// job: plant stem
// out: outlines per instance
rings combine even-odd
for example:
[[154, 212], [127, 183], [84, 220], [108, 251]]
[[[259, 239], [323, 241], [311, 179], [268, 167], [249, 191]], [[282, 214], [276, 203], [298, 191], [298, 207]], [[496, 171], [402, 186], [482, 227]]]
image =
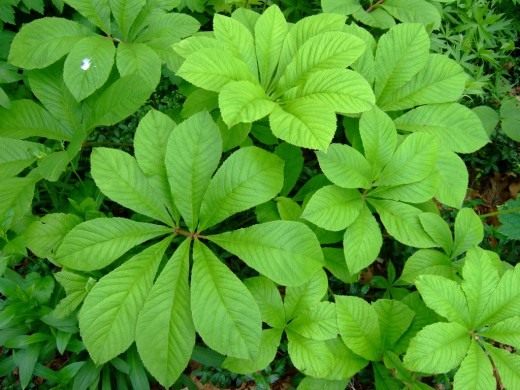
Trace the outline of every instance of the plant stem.
[[482, 219], [490, 217], [499, 215], [503, 215], [515, 213], [520, 212], [520, 207], [516, 207], [514, 208], [503, 210], [499, 210], [485, 214], [480, 215], [481, 220]]
[[207, 237], [202, 235], [197, 232], [191, 232], [181, 228], [177, 227], [174, 229], [174, 233], [179, 235], [187, 237], [193, 239], [207, 239]]
[[371, 12], [378, 8], [381, 4], [383, 4], [385, 0], [378, 0], [378, 1], [370, 6], [366, 11], [367, 12]]

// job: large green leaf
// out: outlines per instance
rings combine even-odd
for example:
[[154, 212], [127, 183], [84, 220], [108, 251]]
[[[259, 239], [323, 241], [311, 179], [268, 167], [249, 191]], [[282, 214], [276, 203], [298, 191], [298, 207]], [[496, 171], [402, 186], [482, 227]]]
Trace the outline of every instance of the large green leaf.
[[446, 205], [452, 207], [457, 208], [461, 207], [465, 198], [468, 187], [469, 180], [467, 168], [464, 161], [455, 153], [440, 147], [437, 163], [437, 170], [439, 182], [435, 196], [437, 200]]
[[398, 90], [404, 86], [425, 66], [428, 60], [428, 53], [430, 45], [430, 40], [422, 24], [407, 23], [405, 24], [399, 24], [392, 28], [380, 38], [378, 43], [375, 60], [375, 67], [377, 70], [375, 80], [375, 91], [377, 99], [387, 99], [394, 95]]
[[55, 62], [68, 53], [77, 42], [83, 38], [91, 34], [89, 29], [76, 22], [61, 18], [51, 17], [46, 17], [34, 21], [23, 26], [13, 40], [9, 56], [9, 62], [16, 66], [28, 69], [43, 68], [48, 66]]
[[223, 53], [222, 50], [214, 48], [205, 48], [190, 55], [178, 70], [177, 75], [197, 86], [211, 91], [220, 92], [225, 85], [232, 81], [240, 81], [242, 80], [255, 82], [256, 81], [247, 64], [230, 53]]
[[329, 145], [335, 133], [336, 127], [336, 115], [332, 108], [322, 102], [309, 99], [295, 99], [284, 102], [283, 105], [275, 105], [269, 117], [269, 121], [272, 132], [277, 137], [291, 144], [298, 146], [307, 148], [325, 150]]
[[288, 324], [287, 329], [309, 339], [316, 340], [328, 340], [336, 338], [338, 333], [335, 304], [330, 302], [320, 302], [311, 308], [306, 310], [303, 310]]
[[323, 12], [330, 13], [337, 13], [343, 15], [349, 15], [358, 10], [362, 7], [358, 0], [321, 0], [321, 5]]
[[368, 363], [368, 361], [351, 351], [339, 337], [331, 340], [327, 340], [326, 343], [327, 347], [334, 357], [330, 372], [325, 376], [329, 380], [344, 380], [348, 379], [365, 367]]
[[440, 26], [441, 20], [441, 14], [434, 5], [425, 0], [387, 0], [380, 6], [391, 15], [397, 19], [405, 23], [416, 22], [426, 25], [431, 28], [436, 29]]
[[318, 152], [317, 155], [320, 167], [324, 174], [335, 184], [344, 188], [370, 188], [372, 180], [372, 170], [370, 164], [360, 152], [350, 146], [341, 144], [331, 144], [326, 152]]
[[235, 81], [229, 83], [223, 87], [219, 96], [219, 105], [223, 119], [227, 126], [231, 127], [239, 123], [249, 123], [260, 119], [271, 113], [276, 104], [268, 98], [261, 86], [250, 81]]
[[32, 199], [33, 199], [36, 179], [29, 177], [13, 177], [9, 178], [3, 179], [0, 182], [0, 231], [3, 231], [3, 235], [14, 223], [18, 223], [20, 219], [30, 212]]
[[153, 238], [171, 233], [171, 228], [159, 225], [134, 221], [122, 218], [98, 218], [81, 223], [76, 226], [67, 234], [57, 252], [56, 261], [60, 264], [69, 268], [85, 271], [90, 271], [103, 268], [137, 245]]
[[63, 75], [65, 83], [77, 101], [81, 101], [103, 86], [108, 79], [112, 70], [116, 50], [112, 41], [100, 36], [93, 36], [84, 38], [75, 44], [67, 57], [65, 61]]
[[100, 279], [88, 294], [79, 315], [79, 325], [82, 339], [93, 360], [98, 364], [107, 362], [126, 350], [133, 343], [135, 336], [135, 331], [139, 313], [144, 305], [148, 293], [152, 286], [153, 280], [159, 264], [166, 249], [171, 239], [166, 239], [136, 255], [122, 265]]
[[172, 220], [168, 213], [166, 208], [167, 200], [157, 196], [154, 192], [153, 188], [133, 157], [125, 152], [120, 150], [105, 148], [95, 148], [91, 155], [91, 170], [92, 176], [96, 184], [104, 194], [112, 200], [139, 213], [161, 221], [167, 224], [172, 224]]
[[455, 390], [473, 389], [478, 390], [496, 390], [496, 382], [493, 373], [493, 368], [489, 359], [489, 358], [476, 341], [472, 341], [467, 355], [462, 362], [459, 369], [455, 375], [453, 385]]
[[455, 220], [454, 231], [454, 239], [453, 250], [451, 256], [456, 257], [460, 255], [469, 249], [479, 245], [484, 237], [484, 233], [482, 221], [476, 213], [472, 209], [466, 208], [462, 208], [458, 213]]
[[294, 92], [298, 98], [305, 100], [318, 101], [327, 105], [335, 111], [342, 113], [357, 113], [370, 110], [375, 105], [375, 97], [369, 84], [359, 73], [349, 70], [339, 68], [335, 69], [328, 69], [312, 72], [302, 85]]
[[435, 195], [438, 185], [438, 177], [437, 172], [434, 172], [422, 180], [416, 182], [394, 186], [381, 186], [369, 192], [370, 197], [393, 200], [403, 202], [418, 204], [430, 201]]
[[284, 41], [288, 31], [288, 25], [282, 12], [277, 5], [272, 5], [259, 17], [254, 27], [255, 37], [255, 47], [258, 64], [259, 78], [263, 87], [268, 90], [273, 76], [278, 64]]
[[442, 276], [434, 275], [421, 275], [416, 280], [416, 286], [427, 306], [450, 321], [462, 324], [468, 324], [469, 314], [465, 295], [459, 284]]
[[207, 345], [219, 353], [238, 358], [247, 359], [254, 359], [259, 350], [261, 339], [261, 316], [259, 308], [250, 292], [238, 278], [203, 244], [199, 241], [195, 241], [193, 254], [194, 258], [191, 281], [191, 301], [193, 321], [197, 331]]
[[202, 200], [207, 189], [211, 178], [219, 163], [222, 151], [222, 142], [219, 130], [207, 112], [199, 112], [177, 126], [169, 138], [166, 151], [165, 161], [171, 193], [175, 204], [189, 228], [193, 231], [197, 226]]
[[58, 140], [70, 140], [72, 135], [72, 129], [66, 129], [52, 116], [43, 108], [35, 102], [27, 99], [12, 101], [9, 110], [0, 107], [0, 136], [11, 138], [22, 139], [32, 137], [43, 137]]
[[128, 39], [128, 33], [133, 24], [142, 8], [146, 5], [146, 0], [108, 0], [110, 8], [119, 28], [119, 30], [122, 34], [124, 39]]
[[517, 349], [520, 348], [520, 316], [514, 316], [493, 325], [483, 331], [478, 333], [485, 337], [499, 342], [502, 344], [510, 345]]
[[503, 100], [500, 107], [501, 127], [505, 134], [515, 141], [520, 142], [520, 133], [519, 129], [520, 125], [520, 103], [517, 97], [511, 97]]
[[409, 327], [414, 317], [415, 313], [405, 304], [397, 300], [379, 299], [372, 306], [376, 311], [381, 332], [383, 350], [391, 350], [400, 338]]
[[273, 221], [237, 230], [207, 237], [212, 241], [240, 258], [250, 266], [279, 284], [297, 286], [307, 281], [322, 265], [323, 257], [320, 245], [313, 231], [303, 223], [291, 221]]
[[419, 107], [412, 110], [397, 118], [395, 122], [398, 129], [413, 132], [425, 132], [436, 136], [445, 148], [455, 152], [464, 153], [471, 153], [483, 147], [489, 140], [488, 136], [477, 114], [470, 109], [458, 103], [447, 103], [443, 104], [429, 105]]
[[466, 81], [468, 77], [461, 66], [446, 56], [438, 54], [430, 54], [427, 62], [424, 68], [418, 73], [405, 85], [397, 90], [394, 94], [382, 96], [378, 101], [378, 106], [387, 111], [392, 111], [412, 108], [418, 105], [452, 102], [457, 101], [462, 95], [464, 91]]
[[520, 316], [520, 266], [517, 265], [514, 269], [509, 270], [504, 273], [494, 293], [490, 303], [488, 314], [486, 319], [482, 319], [481, 323], [496, 323], [515, 316]]
[[272, 199], [281, 189], [283, 185], [283, 161], [276, 156], [257, 147], [247, 147], [234, 152], [221, 166], [213, 177], [203, 198], [201, 208], [199, 229], [203, 230], [220, 222], [238, 212], [243, 211]]
[[282, 329], [286, 324], [284, 307], [280, 293], [276, 284], [266, 277], [260, 276], [245, 279], [244, 283], [253, 296], [259, 307], [263, 321], [274, 328]]
[[509, 389], [516, 389], [520, 388], [520, 355], [512, 353], [503, 349], [496, 348], [490, 345], [486, 345], [486, 350], [490, 355], [497, 370], [504, 388]]
[[310, 199], [307, 204], [301, 217], [304, 218], [322, 228], [333, 231], [340, 231], [351, 225], [358, 217], [363, 206], [361, 195], [357, 190], [350, 189], [346, 189], [333, 185], [320, 188]]
[[347, 296], [335, 296], [337, 317], [339, 332], [343, 341], [352, 351], [368, 360], [379, 360], [383, 351], [383, 347], [377, 312], [369, 303], [359, 297]]
[[11, 176], [15, 176], [25, 168], [29, 166], [40, 156], [45, 155], [46, 148], [41, 144], [34, 142], [25, 141], [9, 138], [0, 137], [0, 179], [6, 178]]
[[452, 279], [454, 278], [455, 268], [450, 258], [445, 254], [437, 250], [427, 249], [421, 249], [416, 252], [406, 260], [403, 271], [399, 280], [412, 284], [414, 284], [419, 275], [434, 275], [441, 276]]
[[285, 316], [288, 322], [301, 313], [310, 310], [318, 304], [326, 295], [328, 287], [328, 282], [327, 275], [323, 270], [319, 270], [306, 282], [298, 286], [290, 286], [286, 288], [284, 300]]
[[331, 370], [335, 359], [336, 358], [329, 349], [326, 341], [311, 340], [289, 330], [287, 331], [288, 345], [288, 352], [292, 362], [297, 369], [304, 374], [316, 377], [326, 377]]
[[393, 186], [418, 182], [428, 177], [432, 172], [436, 166], [439, 147], [435, 137], [425, 134], [417, 133], [408, 136], [399, 146], [389, 162], [384, 168], [376, 185], [385, 186], [389, 185]]
[[429, 374], [445, 373], [453, 369], [459, 365], [467, 353], [471, 342], [471, 338], [468, 330], [459, 324], [455, 323], [435, 323], [424, 328], [411, 340], [410, 345], [404, 358], [404, 364], [408, 369]]
[[347, 229], [344, 234], [343, 243], [344, 255], [348, 269], [353, 274], [359, 272], [370, 265], [377, 257], [382, 246], [382, 234], [378, 223], [370, 211], [368, 207], [364, 206], [361, 210], [358, 218]]
[[191, 316], [189, 288], [188, 282], [190, 241], [186, 239], [177, 249], [160, 274], [150, 292], [139, 315], [136, 327], [136, 342], [138, 350], [144, 364], [154, 377], [165, 387], [170, 387], [181, 374], [190, 359], [195, 341], [195, 332]]
[[64, 2], [72, 7], [91, 22], [103, 30], [105, 33], [110, 34], [111, 30], [110, 19], [110, 9], [108, 0], [64, 0]]
[[136, 74], [140, 76], [152, 89], [156, 87], [159, 82], [161, 75], [161, 59], [148, 45], [140, 43], [130, 43], [120, 42], [117, 48], [116, 61], [117, 68], [121, 76]]

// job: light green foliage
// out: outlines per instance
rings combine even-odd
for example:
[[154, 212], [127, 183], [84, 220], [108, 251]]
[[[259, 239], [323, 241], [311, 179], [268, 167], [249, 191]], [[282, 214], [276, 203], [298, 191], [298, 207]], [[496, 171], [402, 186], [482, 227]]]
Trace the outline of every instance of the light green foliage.
[[196, 37], [188, 39], [175, 46], [177, 53], [185, 58], [178, 72], [180, 76], [198, 87], [219, 93], [219, 105], [225, 123], [230, 127], [241, 122], [253, 122], [269, 115], [270, 126], [275, 136], [294, 145], [323, 150], [330, 144], [336, 128], [335, 112], [348, 113], [358, 113], [371, 109], [375, 99], [370, 87], [364, 78], [355, 72], [344, 68], [354, 62], [365, 50], [363, 41], [353, 35], [343, 32], [344, 18], [332, 15], [317, 15], [302, 19], [289, 29], [284, 17], [279, 8], [273, 5], [254, 21], [253, 32], [241, 18], [216, 15], [214, 19], [214, 37]]

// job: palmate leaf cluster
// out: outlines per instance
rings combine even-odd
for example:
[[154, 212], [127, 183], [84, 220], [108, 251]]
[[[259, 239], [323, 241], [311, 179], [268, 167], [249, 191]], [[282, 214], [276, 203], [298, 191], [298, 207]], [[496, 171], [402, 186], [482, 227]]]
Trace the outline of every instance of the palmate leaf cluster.
[[[489, 141], [478, 113], [456, 102], [464, 94], [467, 77], [457, 62], [431, 52], [428, 32], [436, 23], [403, 15], [405, 1], [386, 1], [379, 9], [405, 23], [388, 25], [378, 38], [354, 23], [345, 24], [347, 12], [317, 14], [289, 24], [276, 4], [260, 13], [240, 7], [229, 16], [215, 14], [210, 28], [200, 32], [198, 20], [172, 10], [197, 7], [198, 2], [157, 0], [64, 1], [78, 12], [81, 22], [49, 16], [24, 25], [11, 43], [8, 66], [19, 66], [35, 99], [9, 99], [0, 110], [0, 229], [6, 245], [2, 246], [0, 292], [9, 298], [0, 319], [0, 344], [18, 351], [0, 366], [2, 374], [18, 367], [25, 388], [34, 372], [50, 381], [79, 388], [110, 387], [113, 377], [127, 375], [133, 387], [148, 387], [147, 372], [165, 388], [176, 384], [201, 344], [220, 355], [221, 367], [246, 376], [268, 367], [283, 349], [303, 377], [299, 389], [344, 389], [357, 372], [371, 373], [377, 389], [429, 389], [422, 377], [454, 372], [454, 389], [494, 388], [493, 369], [505, 388], [519, 388], [518, 359], [518, 271], [477, 246], [483, 241], [483, 225], [475, 211], [462, 207], [468, 184], [468, 171], [458, 154], [475, 152]], [[72, 208], [55, 210], [40, 217], [30, 215], [41, 181], [59, 181], [96, 127], [112, 125], [138, 110], [157, 85], [165, 66], [186, 101], [172, 116], [152, 109], [138, 122], [130, 152], [108, 147], [93, 147], [81, 176], [106, 197], [107, 213], [70, 201]], [[385, 300], [357, 291], [360, 274], [377, 260], [388, 237], [418, 250], [407, 259], [398, 279], [392, 265], [391, 283], [401, 292]], [[32, 255], [62, 269], [53, 274], [63, 291], [48, 277], [24, 284], [7, 265], [12, 257]], [[24, 314], [16, 313], [18, 301], [36, 300], [46, 311], [33, 317], [52, 338], [28, 335], [34, 327], [17, 328]], [[55, 348], [77, 354], [86, 349], [90, 358], [72, 362], [55, 374], [37, 361]], [[440, 216], [438, 204], [457, 209], [453, 228]], [[15, 292], [17, 283], [30, 293]], [[34, 288], [40, 283], [44, 300]], [[431, 3], [415, 0], [415, 7]], [[4, 342], [12, 334], [16, 343]]]

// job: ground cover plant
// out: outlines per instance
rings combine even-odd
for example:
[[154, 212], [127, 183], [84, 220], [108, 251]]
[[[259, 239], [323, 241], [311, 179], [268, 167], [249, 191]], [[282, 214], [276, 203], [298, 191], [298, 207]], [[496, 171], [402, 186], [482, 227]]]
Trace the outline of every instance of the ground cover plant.
[[218, 388], [379, 389], [520, 389], [520, 269], [518, 264], [520, 164], [518, 152], [519, 107], [513, 63], [520, 19], [502, 13], [517, 5], [500, 2], [407, 0], [301, 2], [297, 1], [91, 0], [18, 1], [0, 5], [0, 250], [0, 375], [2, 388], [85, 389], [201, 388], [205, 381]]

